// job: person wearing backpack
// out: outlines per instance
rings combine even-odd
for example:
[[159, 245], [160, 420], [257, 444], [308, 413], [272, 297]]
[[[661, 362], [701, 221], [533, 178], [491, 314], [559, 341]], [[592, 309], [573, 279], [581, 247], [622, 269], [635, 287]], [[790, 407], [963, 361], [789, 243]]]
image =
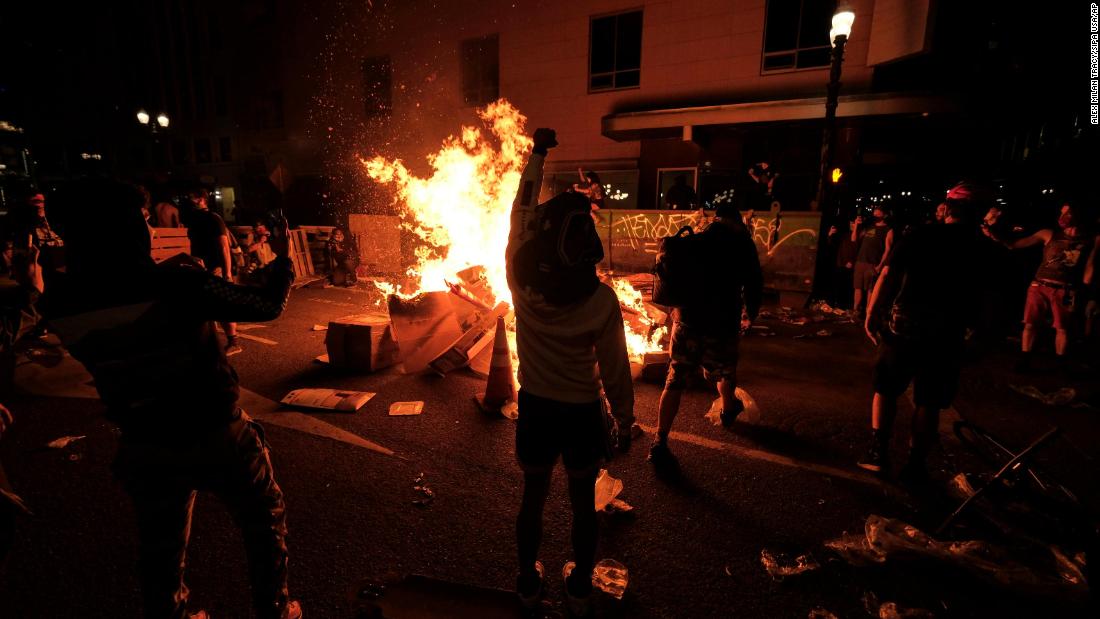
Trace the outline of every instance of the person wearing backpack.
[[[537, 556], [541, 539], [543, 508], [550, 489], [551, 474], [560, 455], [566, 471], [573, 516], [572, 537], [575, 567], [568, 573], [563, 569], [567, 606], [575, 617], [589, 614], [598, 530], [594, 496], [595, 482], [602, 461], [610, 458], [613, 448], [623, 452], [629, 450], [634, 398], [621, 309], [614, 291], [596, 277], [596, 267], [604, 254], [591, 217], [589, 196], [569, 190], [542, 204], [536, 204], [541, 185], [543, 164], [549, 148], [557, 145], [554, 130], [538, 128], [511, 212], [509, 239], [506, 251], [507, 274], [515, 311], [520, 385], [516, 431], [516, 455], [524, 475], [523, 497], [517, 520], [519, 571], [516, 591], [524, 607], [535, 608], [543, 594], [544, 572]], [[613, 446], [601, 398], [601, 386], [620, 431]]]
[[[676, 460], [667, 443], [688, 377], [702, 367], [708, 381], [716, 381], [722, 403], [721, 422], [729, 427], [745, 407], [735, 394], [740, 333], [747, 330], [758, 313], [762, 297], [763, 278], [756, 247], [734, 204], [721, 204], [716, 211], [714, 223], [682, 245], [684, 256], [698, 263], [696, 269], [672, 268], [666, 275], [661, 269], [663, 256], [658, 257], [656, 289], [668, 284], [679, 292], [672, 301], [674, 322], [671, 338], [671, 360], [664, 389], [659, 400], [657, 436], [650, 449], [648, 460], [660, 471], [675, 470]], [[705, 279], [690, 276], [706, 271]], [[669, 264], [676, 265], [675, 256], [669, 256]], [[683, 280], [662, 282], [661, 279]]]

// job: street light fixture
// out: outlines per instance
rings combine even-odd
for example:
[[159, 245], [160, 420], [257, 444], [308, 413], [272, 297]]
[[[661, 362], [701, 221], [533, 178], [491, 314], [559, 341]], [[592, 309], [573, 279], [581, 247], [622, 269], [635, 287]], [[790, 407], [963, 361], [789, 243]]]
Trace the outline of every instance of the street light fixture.
[[150, 118], [149, 114], [143, 108], [136, 113], [136, 117], [139, 123], [143, 125], [148, 125]]
[[156, 120], [158, 125], [162, 128], [168, 128], [170, 122], [169, 118], [166, 114], [162, 113], [157, 116]]
[[819, 174], [819, 182], [816, 195], [815, 208], [822, 213], [819, 235], [818, 259], [815, 270], [814, 291], [810, 298], [823, 298], [826, 293], [824, 289], [828, 274], [823, 256], [824, 238], [836, 214], [831, 204], [832, 183], [827, 182], [831, 176], [830, 172], [833, 168], [836, 116], [839, 95], [841, 71], [845, 45], [850, 35], [855, 19], [854, 11], [840, 8], [833, 16], [831, 21], [830, 40], [832, 45], [831, 56], [830, 78], [827, 87], [827, 92]]

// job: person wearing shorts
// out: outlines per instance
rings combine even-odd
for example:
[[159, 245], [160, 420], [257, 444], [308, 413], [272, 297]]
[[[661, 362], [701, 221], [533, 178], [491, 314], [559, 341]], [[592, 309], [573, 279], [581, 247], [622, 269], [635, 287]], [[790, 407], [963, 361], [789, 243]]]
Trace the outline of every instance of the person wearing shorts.
[[894, 234], [887, 224], [885, 210], [877, 207], [872, 210], [871, 225], [865, 227], [863, 217], [857, 215], [850, 239], [858, 246], [853, 273], [853, 311], [857, 316], [863, 309], [864, 300], [869, 296], [890, 254], [894, 240]]
[[913, 414], [909, 457], [901, 475], [903, 481], [918, 483], [927, 478], [926, 460], [938, 437], [939, 412], [951, 405], [958, 387], [966, 329], [976, 323], [978, 303], [986, 262], [977, 229], [977, 201], [968, 193], [952, 190], [948, 195], [944, 225], [928, 225], [913, 232], [902, 240], [887, 262], [869, 300], [865, 329], [868, 336], [879, 349], [878, 359], [873, 369], [872, 438], [868, 453], [857, 463], [860, 467], [885, 476], [890, 467], [889, 450], [898, 401], [912, 383], [915, 407]]
[[[563, 569], [566, 603], [572, 616], [588, 615], [598, 536], [598, 522], [595, 510], [595, 483], [601, 463], [612, 455], [609, 424], [603, 405], [603, 394], [618, 425], [617, 447], [620, 452], [629, 449], [634, 399], [621, 307], [613, 290], [597, 278], [595, 268], [604, 254], [591, 217], [573, 217], [555, 229], [536, 203], [546, 152], [557, 144], [553, 130], [537, 129], [533, 137], [533, 151], [524, 169], [512, 211], [506, 257], [508, 281], [513, 295], [520, 385], [516, 431], [516, 455], [524, 475], [523, 496], [516, 523], [519, 570], [516, 592], [523, 607], [536, 608], [544, 590], [544, 567], [537, 560], [542, 534], [542, 518], [554, 468], [560, 457], [567, 474], [572, 516], [573, 569], [568, 573]], [[555, 204], [589, 204], [589, 197], [571, 193], [554, 197]], [[533, 277], [532, 265], [558, 265], [553, 278]], [[545, 247], [554, 248], [554, 257], [542, 253]], [[554, 260], [564, 253], [561, 265]]]
[[[763, 280], [756, 247], [735, 207], [728, 204], [719, 206], [714, 222], [701, 233], [705, 245], [706, 265], [717, 275], [712, 279], [713, 287], [685, 305], [675, 309], [670, 352], [671, 362], [658, 407], [658, 431], [647, 458], [660, 473], [675, 472], [677, 463], [668, 446], [668, 437], [679, 408], [683, 392], [691, 375], [702, 369], [707, 380], [716, 384], [722, 402], [721, 421], [728, 428], [744, 408], [743, 402], [735, 396], [737, 379], [738, 347], [741, 332], [748, 329], [758, 313], [762, 297]], [[742, 318], [742, 297], [744, 301], [744, 318]]]
[[[1088, 288], [1093, 284], [1096, 256], [1100, 248], [1100, 236], [1085, 229], [1084, 220], [1073, 202], [1068, 201], [1061, 207], [1057, 228], [1044, 229], [1014, 241], [1001, 243], [1013, 250], [1039, 245], [1043, 245], [1043, 259], [1028, 290], [1023, 320], [1024, 327], [1021, 339], [1022, 356], [1016, 367], [1017, 371], [1029, 371], [1032, 366], [1033, 350], [1040, 328], [1052, 323], [1055, 333], [1055, 352], [1060, 364], [1064, 366], [1069, 340], [1069, 331], [1073, 319], [1074, 301], [1079, 288]], [[986, 234], [995, 240], [999, 240], [991, 230], [985, 227]]]

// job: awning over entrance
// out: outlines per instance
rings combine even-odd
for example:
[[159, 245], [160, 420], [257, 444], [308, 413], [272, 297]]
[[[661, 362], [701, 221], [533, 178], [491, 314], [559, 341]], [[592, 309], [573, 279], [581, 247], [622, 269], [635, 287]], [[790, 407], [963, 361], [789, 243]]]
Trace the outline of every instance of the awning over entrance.
[[[621, 113], [605, 116], [602, 120], [602, 135], [617, 141], [626, 141], [650, 138], [683, 136], [689, 140], [692, 127], [824, 119], [825, 97], [811, 98], [763, 101]], [[940, 113], [953, 111], [957, 108], [953, 101], [944, 97], [890, 93], [840, 96], [837, 117], [851, 117]]]

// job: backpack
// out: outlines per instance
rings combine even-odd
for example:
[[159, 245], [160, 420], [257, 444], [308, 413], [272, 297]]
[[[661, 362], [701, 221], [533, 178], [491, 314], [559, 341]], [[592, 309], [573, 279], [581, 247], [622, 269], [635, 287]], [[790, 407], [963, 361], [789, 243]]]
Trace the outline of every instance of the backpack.
[[565, 306], [585, 299], [597, 289], [599, 283], [595, 267], [603, 258], [603, 248], [592, 219], [589, 199], [580, 193], [565, 192], [536, 207], [535, 215], [529, 224], [534, 235], [516, 251], [514, 258], [514, 272], [517, 284], [541, 295], [545, 301], [553, 305]]
[[696, 304], [706, 293], [707, 289], [704, 272], [706, 246], [703, 235], [695, 232], [690, 226], [684, 226], [674, 235], [662, 238], [659, 242], [656, 263], [652, 271], [654, 276], [653, 303], [674, 307], [682, 307]]

